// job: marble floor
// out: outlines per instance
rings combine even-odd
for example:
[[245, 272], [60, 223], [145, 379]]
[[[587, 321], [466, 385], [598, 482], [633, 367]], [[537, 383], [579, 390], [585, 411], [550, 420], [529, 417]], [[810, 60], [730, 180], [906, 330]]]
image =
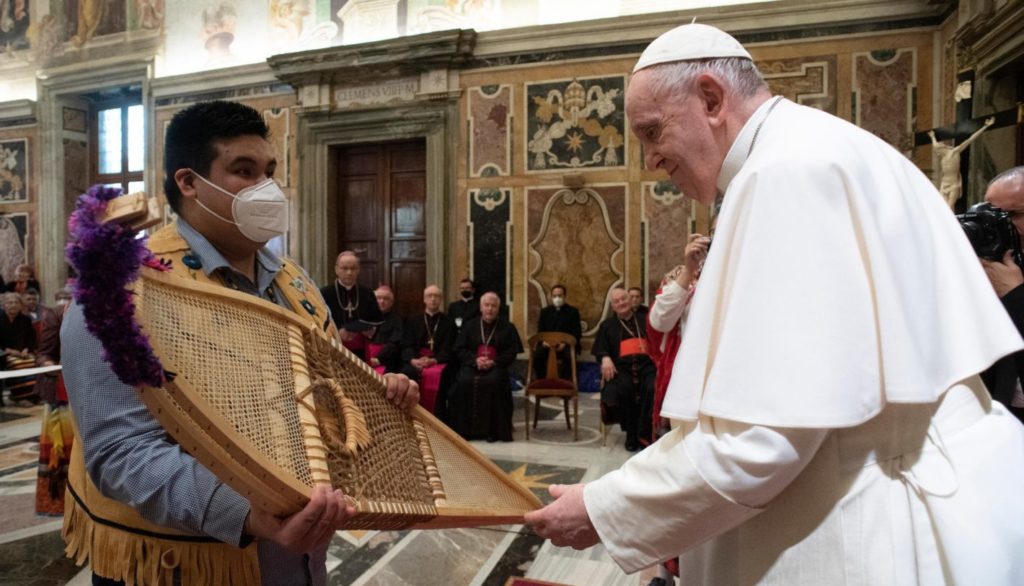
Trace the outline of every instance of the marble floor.
[[[600, 545], [585, 552], [551, 546], [519, 525], [457, 530], [417, 531], [338, 531], [330, 547], [328, 561], [330, 585], [433, 586], [437, 584], [503, 586], [518, 576], [556, 584], [587, 586], [647, 585], [654, 572], [625, 576]], [[90, 585], [89, 570], [76, 567], [64, 557], [60, 533], [61, 518], [37, 516], [33, 510], [39, 433], [43, 408], [17, 406], [0, 407], [0, 584], [8, 586]], [[560, 403], [553, 400], [543, 406], [539, 424], [526, 442], [522, 397], [516, 397], [515, 442], [508, 443], [473, 442], [475, 446], [516, 479], [548, 502], [547, 486], [591, 480], [617, 467], [628, 458], [619, 429], [609, 429], [606, 441], [602, 441], [597, 396], [584, 394], [580, 396], [580, 433], [577, 442], [567, 428]]]

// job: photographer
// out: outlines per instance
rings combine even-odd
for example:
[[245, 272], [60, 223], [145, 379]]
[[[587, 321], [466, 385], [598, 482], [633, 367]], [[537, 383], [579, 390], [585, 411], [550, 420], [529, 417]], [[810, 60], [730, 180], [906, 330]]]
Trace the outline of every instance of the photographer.
[[[985, 271], [992, 285], [1018, 330], [1024, 335], [1024, 272], [1014, 261], [1012, 250], [1006, 252], [1001, 262], [981, 259]], [[995, 399], [1002, 403], [1020, 419], [1024, 422], [1024, 394], [1021, 382], [1024, 378], [1024, 350], [1002, 358], [982, 374], [983, 380]], [[1024, 246], [1024, 166], [1018, 166], [1000, 174], [989, 183], [985, 197], [986, 202], [1008, 213], [1014, 226]]]

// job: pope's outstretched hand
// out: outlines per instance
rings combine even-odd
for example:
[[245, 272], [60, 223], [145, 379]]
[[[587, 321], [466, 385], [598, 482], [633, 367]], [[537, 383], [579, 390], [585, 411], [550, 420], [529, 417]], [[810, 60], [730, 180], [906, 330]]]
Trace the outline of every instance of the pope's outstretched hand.
[[570, 547], [577, 549], [585, 549], [593, 546], [600, 542], [600, 538], [590, 519], [585, 507], [583, 496], [584, 483], [573, 485], [553, 485], [549, 487], [549, 492], [556, 500], [542, 509], [529, 513], [525, 517], [526, 524], [532, 527], [536, 534], [551, 541], [555, 546]]

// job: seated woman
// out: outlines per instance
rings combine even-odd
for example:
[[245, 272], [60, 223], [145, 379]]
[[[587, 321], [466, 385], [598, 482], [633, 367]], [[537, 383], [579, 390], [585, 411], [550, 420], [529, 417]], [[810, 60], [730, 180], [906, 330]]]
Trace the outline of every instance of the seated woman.
[[[20, 294], [9, 292], [2, 295], [2, 307], [3, 311], [0, 315], [0, 349], [3, 353], [3, 363], [0, 367], [5, 370], [19, 370], [35, 367], [35, 353], [37, 341], [35, 329], [30, 318], [23, 314], [24, 307]], [[38, 397], [35, 393], [35, 376], [7, 378], [4, 382], [13, 402], [28, 400], [38, 403]]]

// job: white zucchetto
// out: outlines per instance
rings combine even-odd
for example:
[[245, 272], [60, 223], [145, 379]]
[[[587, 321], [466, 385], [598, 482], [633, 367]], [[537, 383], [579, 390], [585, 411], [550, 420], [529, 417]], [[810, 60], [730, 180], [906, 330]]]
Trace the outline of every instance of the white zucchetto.
[[717, 28], [703, 24], [693, 23], [677, 27], [659, 36], [644, 50], [634, 68], [633, 72], [655, 65], [680, 61], [719, 58], [743, 58], [752, 60], [751, 55], [734, 37]]

